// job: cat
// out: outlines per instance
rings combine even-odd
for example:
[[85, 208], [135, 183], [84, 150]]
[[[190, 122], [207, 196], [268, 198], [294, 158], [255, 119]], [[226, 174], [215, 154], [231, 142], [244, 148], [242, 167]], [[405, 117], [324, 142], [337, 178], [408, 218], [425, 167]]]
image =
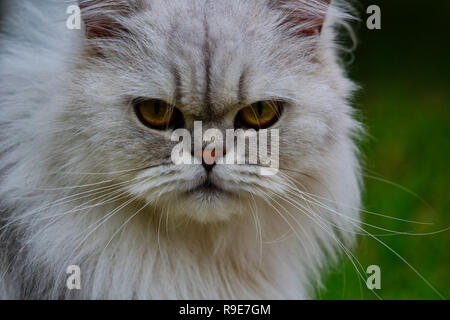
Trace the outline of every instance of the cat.
[[[359, 221], [361, 179], [356, 140], [362, 131], [349, 102], [356, 87], [347, 76], [340, 60], [336, 42], [337, 30], [351, 18], [347, 3], [327, 0], [124, 0], [35, 1], [8, 1], [1, 21], [0, 58], [0, 298], [5, 299], [310, 299], [321, 282], [322, 272], [353, 246]], [[202, 121], [203, 128], [232, 129], [253, 127], [250, 111], [259, 110], [256, 120], [265, 122], [268, 129], [279, 130], [279, 169], [276, 175], [257, 175], [258, 165], [238, 164], [229, 165], [175, 164], [171, 162], [172, 141], [170, 135], [176, 127], [192, 130], [194, 121]], [[82, 29], [69, 30], [66, 25], [68, 5], [78, 5], [81, 10]], [[70, 290], [67, 285], [68, 266], [80, 266], [80, 288]]]

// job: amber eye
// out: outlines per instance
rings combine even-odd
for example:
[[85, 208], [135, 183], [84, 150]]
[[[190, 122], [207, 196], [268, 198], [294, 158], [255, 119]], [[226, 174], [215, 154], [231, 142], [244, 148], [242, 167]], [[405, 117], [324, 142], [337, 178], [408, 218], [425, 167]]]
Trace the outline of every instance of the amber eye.
[[264, 101], [255, 103], [240, 110], [237, 116], [235, 125], [238, 127], [244, 127], [258, 129], [262, 129], [267, 128], [277, 122], [280, 116], [282, 109], [282, 103], [278, 101]]
[[181, 113], [178, 109], [161, 100], [152, 99], [152, 100], [139, 101], [135, 102], [135, 110], [138, 117], [143, 124], [152, 128], [162, 130], [177, 127], [179, 127], [183, 120]]

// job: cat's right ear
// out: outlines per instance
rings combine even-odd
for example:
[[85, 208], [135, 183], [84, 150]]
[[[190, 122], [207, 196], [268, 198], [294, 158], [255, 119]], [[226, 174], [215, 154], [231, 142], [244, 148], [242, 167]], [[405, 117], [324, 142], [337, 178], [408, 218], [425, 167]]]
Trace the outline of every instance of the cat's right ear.
[[127, 31], [123, 21], [124, 18], [132, 14], [136, 8], [130, 1], [122, 0], [78, 0], [79, 5], [86, 32], [86, 37], [89, 39], [106, 38], [114, 38]]
[[331, 4], [332, 0], [273, 0], [274, 7], [282, 11], [284, 16], [281, 25], [288, 30], [289, 33], [294, 36], [304, 37], [308, 37], [320, 35]]

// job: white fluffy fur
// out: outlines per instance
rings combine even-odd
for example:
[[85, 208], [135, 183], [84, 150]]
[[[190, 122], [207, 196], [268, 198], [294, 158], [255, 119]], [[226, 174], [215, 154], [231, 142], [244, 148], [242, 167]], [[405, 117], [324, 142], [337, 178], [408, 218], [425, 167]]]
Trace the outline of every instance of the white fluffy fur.
[[[329, 10], [318, 1], [308, 1], [312, 13], [319, 16], [328, 13], [321, 35], [303, 38], [290, 33], [294, 26], [279, 26], [286, 11], [275, 8], [277, 0], [144, 0], [145, 8], [132, 17], [112, 16], [132, 32], [117, 34], [115, 40], [87, 39], [82, 31], [69, 31], [65, 27], [67, 1], [12, 1], [0, 40], [0, 240], [0, 298], [55, 298], [190, 299], [295, 299], [312, 297], [312, 286], [320, 283], [320, 271], [346, 247], [353, 243], [360, 202], [358, 181], [359, 169], [353, 137], [358, 127], [348, 103], [353, 87], [338, 64], [333, 27], [347, 17], [335, 2]], [[177, 101], [188, 120], [204, 116], [205, 89], [214, 112], [226, 114], [222, 119], [213, 119], [225, 127], [230, 125], [236, 102], [236, 88], [244, 71], [245, 103], [274, 98], [288, 101], [288, 106], [276, 127], [280, 129], [280, 174], [272, 177], [256, 176], [254, 168], [247, 166], [216, 166], [213, 180], [236, 196], [211, 198], [201, 195], [184, 198], [180, 195], [203, 179], [205, 174], [201, 166], [174, 166], [169, 162], [171, 146], [163, 134], [145, 129], [135, 120], [129, 106], [129, 97], [149, 97], [175, 101], [174, 67], [178, 71], [181, 101]], [[65, 286], [67, 265], [78, 264], [82, 272], [82, 290], [68, 291]], [[318, 196], [330, 209], [315, 204], [298, 190]], [[292, 12], [302, 12], [306, 2], [291, 0]], [[105, 14], [105, 7], [97, 6], [88, 11], [93, 16]], [[103, 56], [94, 55], [86, 49], [88, 45], [101, 48]], [[205, 49], [210, 59], [205, 67]], [[160, 163], [155, 168], [135, 170]], [[116, 195], [116, 202], [104, 202]]]

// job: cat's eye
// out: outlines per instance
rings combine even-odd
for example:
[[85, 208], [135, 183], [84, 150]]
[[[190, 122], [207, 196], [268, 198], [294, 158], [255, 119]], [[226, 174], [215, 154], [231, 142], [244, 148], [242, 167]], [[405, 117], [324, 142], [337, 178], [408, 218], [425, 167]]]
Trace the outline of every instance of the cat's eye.
[[241, 127], [259, 129], [264, 129], [270, 127], [278, 121], [281, 114], [282, 108], [282, 102], [276, 101], [261, 101], [248, 106], [240, 110], [236, 118], [235, 123], [235, 127]]
[[183, 122], [183, 118], [181, 112], [175, 107], [161, 100], [153, 99], [148, 100], [135, 101], [135, 111], [138, 117], [143, 124], [154, 129], [163, 130], [174, 128], [181, 127]]

